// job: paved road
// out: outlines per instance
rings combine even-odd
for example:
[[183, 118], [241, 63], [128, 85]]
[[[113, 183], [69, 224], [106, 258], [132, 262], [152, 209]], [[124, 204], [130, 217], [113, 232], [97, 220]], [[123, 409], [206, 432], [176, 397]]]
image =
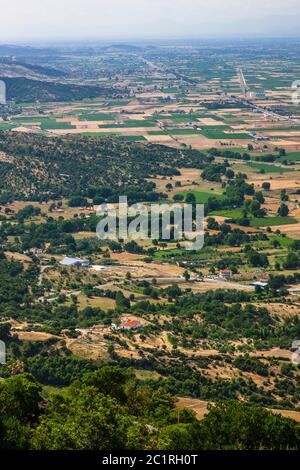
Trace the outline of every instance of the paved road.
[[228, 281], [216, 278], [212, 278], [206, 277], [204, 278], [204, 282], [212, 282], [221, 286], [225, 288], [228, 287], [235, 288], [242, 288], [246, 290], [255, 290], [255, 287], [251, 285], [247, 285], [232, 281]]
[[249, 100], [238, 97], [234, 95], [231, 95], [232, 100], [233, 99], [237, 102], [241, 102], [248, 106], [250, 105], [251, 107], [257, 111], [257, 112], [262, 113], [270, 117], [279, 121], [286, 121], [292, 124], [300, 125], [300, 120], [291, 118], [288, 116], [282, 115], [275, 112], [267, 108], [260, 106]]

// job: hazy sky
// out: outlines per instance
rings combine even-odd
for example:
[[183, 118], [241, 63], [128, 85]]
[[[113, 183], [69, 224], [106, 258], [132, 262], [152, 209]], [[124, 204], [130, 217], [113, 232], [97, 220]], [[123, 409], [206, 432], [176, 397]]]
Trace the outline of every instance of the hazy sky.
[[158, 38], [194, 37], [231, 35], [236, 36], [252, 35], [267, 36], [300, 36], [299, 20], [300, 16], [300, 0], [294, 0], [109, 0], [0, 0], [0, 41], [47, 39], [59, 40], [65, 39]]

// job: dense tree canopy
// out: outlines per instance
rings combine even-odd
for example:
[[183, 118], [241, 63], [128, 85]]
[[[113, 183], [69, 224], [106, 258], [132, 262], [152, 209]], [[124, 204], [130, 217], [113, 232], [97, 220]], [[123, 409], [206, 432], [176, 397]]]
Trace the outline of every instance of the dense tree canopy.
[[201, 450], [232, 449], [248, 450], [261, 449], [300, 449], [300, 428], [294, 421], [271, 413], [270, 411], [229, 400], [210, 406], [206, 417], [201, 421], [197, 421], [193, 412], [183, 409], [179, 412], [175, 409], [175, 398], [159, 389], [153, 392], [145, 386], [138, 383], [133, 375], [119, 368], [106, 366], [96, 372], [87, 374], [65, 391], [46, 395], [41, 386], [28, 374], [13, 376], [0, 383], [0, 449], [78, 450], [165, 449], [197, 449]]

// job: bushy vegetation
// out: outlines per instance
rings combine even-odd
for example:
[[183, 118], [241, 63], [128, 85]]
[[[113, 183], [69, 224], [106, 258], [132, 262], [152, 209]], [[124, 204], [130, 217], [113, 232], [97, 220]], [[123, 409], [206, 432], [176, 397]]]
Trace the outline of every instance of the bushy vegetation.
[[23, 77], [2, 77], [1, 79], [5, 81], [7, 93], [7, 99], [19, 102], [28, 102], [39, 101], [43, 102], [52, 101], [68, 101], [105, 96], [110, 97], [117, 94], [112, 88], [108, 88], [93, 86], [69, 84], [56, 82], [33, 80]]
[[[0, 150], [6, 153], [11, 157], [10, 161], [0, 162], [0, 199], [3, 203], [7, 200], [16, 198], [34, 200], [41, 200], [58, 199], [65, 196], [70, 197], [76, 196], [96, 198], [95, 204], [99, 204], [107, 199], [110, 203], [117, 201], [119, 195], [129, 194], [129, 199], [134, 201], [151, 200], [150, 194], [155, 189], [144, 180], [158, 175], [169, 176], [179, 174], [178, 167], [203, 168], [210, 158], [195, 150], [177, 150], [172, 148], [140, 143], [121, 141], [115, 138], [105, 137], [101, 139], [82, 137], [47, 138], [37, 135], [0, 133]], [[157, 200], [158, 196], [154, 193], [153, 200]]]

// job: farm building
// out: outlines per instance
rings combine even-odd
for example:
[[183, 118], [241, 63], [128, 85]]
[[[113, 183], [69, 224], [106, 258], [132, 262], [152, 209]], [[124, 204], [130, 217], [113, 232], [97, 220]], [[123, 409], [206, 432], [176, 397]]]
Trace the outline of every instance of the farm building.
[[268, 285], [269, 280], [269, 276], [270, 275], [266, 274], [262, 276], [262, 278], [258, 281], [252, 284], [255, 286], [261, 287], [262, 288], [266, 288]]
[[129, 320], [127, 321], [123, 321], [120, 326], [119, 329], [127, 331], [132, 331], [136, 330], [140, 328], [144, 325], [141, 321], [135, 320]]
[[253, 282], [253, 286], [261, 287], [263, 289], [267, 287], [268, 286], [268, 282], [261, 280], [259, 281], [258, 281], [254, 283]]
[[30, 249], [29, 252], [37, 256], [37, 255], [41, 255], [43, 252], [43, 250], [39, 248], [35, 247], [34, 247]]
[[266, 98], [266, 94], [264, 92], [258, 91], [251, 91], [248, 96], [250, 100], [251, 99], [264, 99]]
[[67, 267], [88, 267], [89, 265], [89, 261], [86, 259], [76, 258], [68, 257], [64, 257], [60, 262], [61, 265]]
[[106, 269], [107, 267], [108, 266], [100, 265], [90, 265], [90, 269], [94, 271], [97, 271], [98, 272]]
[[231, 270], [227, 269], [222, 269], [224, 270], [220, 270], [219, 275], [220, 278], [225, 279], [231, 279], [233, 274], [233, 272]]

